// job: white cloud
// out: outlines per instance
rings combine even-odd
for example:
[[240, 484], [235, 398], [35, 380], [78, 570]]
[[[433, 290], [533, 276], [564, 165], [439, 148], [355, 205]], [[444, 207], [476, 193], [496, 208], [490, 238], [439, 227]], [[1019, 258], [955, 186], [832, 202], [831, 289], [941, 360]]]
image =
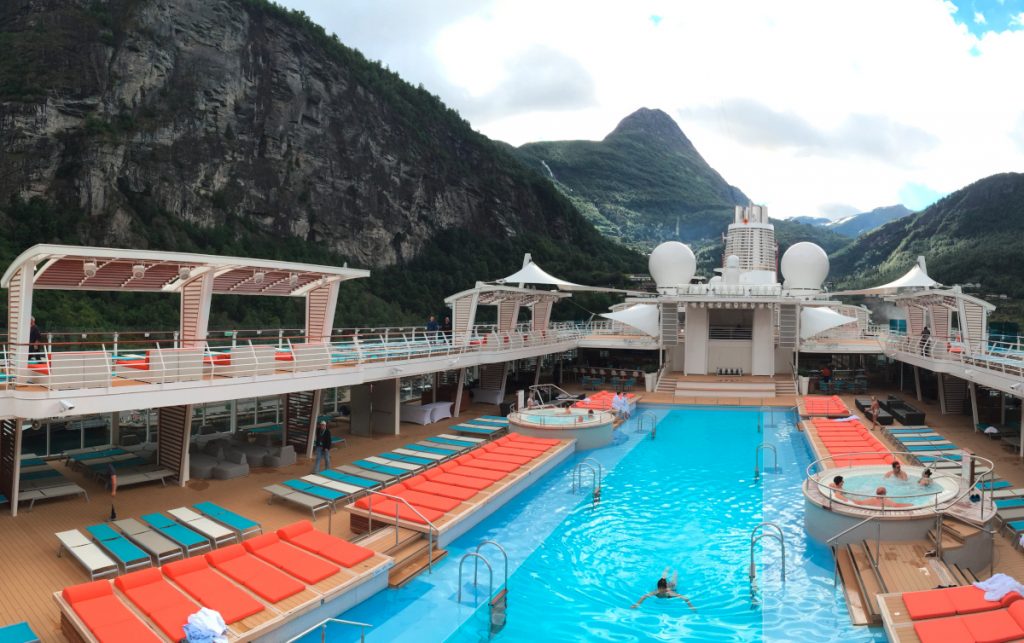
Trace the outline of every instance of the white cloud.
[[1010, 18], [1010, 24], [1016, 26], [1021, 27], [1019, 26], [1024, 26], [1024, 11]]
[[986, 18], [983, 13], [975, 11], [973, 18], [974, 23], [981, 25], [987, 24]]
[[603, 138], [621, 119], [641, 106], [657, 107], [673, 115], [698, 150], [723, 177], [780, 216], [821, 214], [832, 204], [855, 203], [866, 209], [898, 202], [905, 185], [925, 185], [942, 194], [985, 176], [1022, 167], [1020, 105], [1024, 104], [1024, 84], [1014, 82], [1024, 55], [1024, 30], [990, 31], [979, 37], [954, 20], [955, 5], [939, 0], [870, 0], [841, 4], [810, 0], [711, 2], [670, 2], [649, 0], [621, 3], [568, 0], [552, 3], [539, 0], [382, 0], [338, 3], [334, 0], [285, 0], [287, 5], [302, 9], [372, 59], [380, 59], [411, 82], [424, 84], [489, 136], [516, 144], [540, 140]]

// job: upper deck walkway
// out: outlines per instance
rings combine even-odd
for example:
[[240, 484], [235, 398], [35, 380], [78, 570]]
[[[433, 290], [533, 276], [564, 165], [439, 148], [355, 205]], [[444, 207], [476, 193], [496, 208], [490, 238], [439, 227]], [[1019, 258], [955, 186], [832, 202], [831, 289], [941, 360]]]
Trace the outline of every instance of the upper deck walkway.
[[950, 375], [994, 389], [1019, 396], [1024, 388], [1024, 352], [1020, 345], [988, 341], [967, 346], [957, 338], [925, 335], [915, 336], [892, 334], [884, 338], [884, 351], [888, 356], [911, 365]]

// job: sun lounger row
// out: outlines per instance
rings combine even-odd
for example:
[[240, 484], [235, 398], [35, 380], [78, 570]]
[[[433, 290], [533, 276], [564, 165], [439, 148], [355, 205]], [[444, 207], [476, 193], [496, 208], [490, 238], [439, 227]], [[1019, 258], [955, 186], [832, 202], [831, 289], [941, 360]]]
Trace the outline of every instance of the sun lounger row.
[[58, 555], [67, 552], [75, 558], [93, 579], [186, 557], [234, 542], [240, 542], [245, 536], [263, 532], [259, 524], [207, 501], [195, 506], [200, 512], [184, 507], [168, 510], [174, 520], [160, 513], [153, 513], [142, 516], [141, 520], [123, 519], [112, 522], [119, 532], [104, 523], [85, 528], [91, 539], [76, 529], [56, 533], [60, 545]]
[[324, 580], [374, 557], [373, 551], [315, 530], [307, 520], [267, 534], [196, 557], [124, 575], [113, 582], [102, 580], [66, 588], [57, 595], [66, 619], [72, 616], [79, 625], [100, 641], [161, 641], [160, 634], [176, 641], [182, 638], [182, 627], [201, 606], [217, 610], [228, 626], [258, 614]]
[[840, 397], [834, 395], [829, 397], [819, 396], [806, 396], [802, 398], [804, 405], [806, 415], [812, 417], [845, 417], [850, 415], [850, 411]]
[[811, 423], [814, 427], [820, 440], [831, 456], [835, 465], [842, 467], [851, 466], [889, 464], [895, 460], [887, 448], [857, 420], [833, 420], [822, 418], [812, 418]]
[[1011, 591], [998, 601], [985, 600], [985, 591], [972, 585], [960, 587], [903, 593], [902, 598], [908, 614], [914, 622], [914, 630], [922, 643], [973, 643], [1007, 641], [1024, 638], [1024, 602], [1020, 601], [1021, 595]]
[[458, 433], [491, 437], [495, 437], [503, 434], [508, 431], [508, 424], [502, 425], [493, 423], [473, 421], [463, 423], [454, 425], [450, 427]]
[[554, 446], [560, 444], [560, 440], [529, 437], [513, 433], [410, 478], [381, 489], [380, 494], [369, 494], [346, 508], [365, 515], [371, 522], [375, 514], [385, 521], [391, 516], [406, 522], [422, 525], [436, 522], [493, 485], [502, 481], [548, 451]]
[[37, 501], [73, 496], [82, 496], [88, 502], [88, 494], [85, 489], [74, 483], [55, 468], [45, 461], [37, 462], [33, 459], [29, 459], [29, 465], [22, 468], [19, 475], [19, 487], [18, 500], [19, 504], [28, 502], [30, 512]]
[[317, 513], [324, 510], [333, 511], [340, 500], [353, 501], [369, 489], [392, 483], [404, 477], [416, 475], [425, 469], [434, 466], [459, 455], [463, 451], [472, 448], [485, 441], [478, 438], [443, 434], [392, 451], [354, 461], [350, 464], [308, 475], [298, 479], [265, 486], [264, 490], [270, 494], [268, 501], [281, 500], [310, 511], [312, 519], [316, 519]]

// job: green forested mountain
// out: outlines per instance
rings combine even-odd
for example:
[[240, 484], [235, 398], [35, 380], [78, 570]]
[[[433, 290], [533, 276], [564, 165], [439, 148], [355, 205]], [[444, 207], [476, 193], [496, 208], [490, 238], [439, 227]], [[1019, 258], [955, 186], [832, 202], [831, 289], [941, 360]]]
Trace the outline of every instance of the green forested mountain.
[[[344, 285], [336, 325], [418, 323], [429, 313], [443, 314], [443, 297], [481, 280], [499, 278], [519, 268], [524, 251], [564, 279], [612, 285], [645, 266], [643, 257], [601, 236], [547, 179], [525, 167], [504, 147], [479, 134], [436, 97], [344, 45], [300, 14], [261, 0], [5, 0], [0, 7], [0, 263], [35, 243], [46, 242], [208, 252], [371, 268], [372, 278]], [[45, 328], [164, 327], [178, 312], [174, 299], [125, 295], [82, 299], [66, 293], [40, 293], [34, 303]], [[269, 298], [215, 298], [212, 322], [215, 326], [293, 324], [302, 318], [298, 305]]]
[[[1024, 174], [1004, 173], [982, 179], [949, 195], [923, 211], [894, 221], [864, 235], [832, 256], [832, 277], [839, 287], [859, 287], [883, 283], [899, 276], [909, 269], [918, 255], [926, 256], [929, 274], [943, 284], [980, 284], [975, 292], [999, 306], [998, 318], [1015, 316], [1019, 310], [1016, 302], [1024, 298], [1024, 263], [1020, 262], [1022, 231], [1024, 227]], [[1006, 294], [1010, 300], [1004, 301], [997, 296]]]
[[[602, 141], [565, 141], [528, 143], [516, 149], [523, 161], [550, 178], [603, 234], [642, 251], [648, 251], [664, 240], [680, 240], [692, 246], [704, 271], [721, 264], [721, 236], [734, 218], [734, 206], [751, 202], [741, 190], [728, 184], [701, 156], [673, 119], [661, 110], [643, 108], [626, 117]], [[773, 219], [781, 246], [801, 240], [815, 241], [831, 252], [848, 243], [848, 239], [822, 227]]]

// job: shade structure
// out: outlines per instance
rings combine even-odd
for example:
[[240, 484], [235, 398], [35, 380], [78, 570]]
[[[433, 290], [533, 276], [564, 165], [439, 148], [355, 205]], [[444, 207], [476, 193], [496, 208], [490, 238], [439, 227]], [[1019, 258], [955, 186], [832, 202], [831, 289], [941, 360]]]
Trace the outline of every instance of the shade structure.
[[659, 306], [651, 304], [637, 304], [623, 310], [610, 313], [604, 313], [599, 316], [625, 324], [653, 337], [658, 337], [660, 333], [660, 323]]
[[831, 293], [835, 295], [891, 295], [905, 289], [926, 289], [942, 285], [930, 277], [927, 273], [924, 257], [919, 257], [916, 264], [906, 273], [899, 278], [889, 283], [871, 288]]
[[801, 309], [800, 320], [800, 339], [807, 339], [830, 329], [850, 323], [857, 322], [857, 318], [843, 315], [829, 308], [821, 307], [806, 307]]
[[496, 281], [501, 284], [526, 284], [555, 286], [558, 290], [567, 291], [619, 292], [630, 293], [630, 291], [582, 285], [566, 281], [553, 276], [542, 269], [530, 259], [519, 271]]

